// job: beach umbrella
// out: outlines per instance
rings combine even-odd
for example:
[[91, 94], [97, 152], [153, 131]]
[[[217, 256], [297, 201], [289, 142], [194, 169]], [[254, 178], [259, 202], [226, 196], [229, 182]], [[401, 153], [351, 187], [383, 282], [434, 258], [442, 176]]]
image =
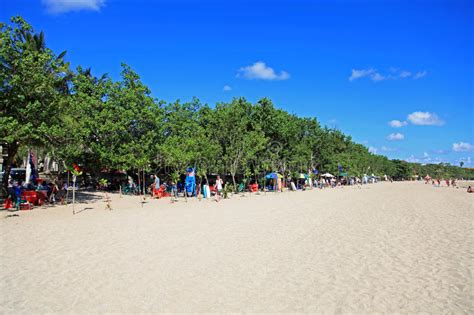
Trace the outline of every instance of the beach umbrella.
[[277, 173], [270, 173], [266, 175], [265, 178], [268, 179], [277, 179], [278, 177]]

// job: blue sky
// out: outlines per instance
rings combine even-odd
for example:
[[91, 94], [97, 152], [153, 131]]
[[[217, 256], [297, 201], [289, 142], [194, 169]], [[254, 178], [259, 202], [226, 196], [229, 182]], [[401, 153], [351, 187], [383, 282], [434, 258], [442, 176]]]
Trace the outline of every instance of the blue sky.
[[45, 31], [47, 45], [57, 52], [65, 50], [73, 66], [90, 66], [97, 75], [107, 73], [117, 80], [121, 62], [125, 62], [138, 72], [157, 98], [172, 101], [179, 99], [186, 101], [196, 96], [210, 105], [242, 95], [253, 102], [262, 97], [270, 97], [276, 106], [302, 116], [314, 116], [323, 124], [340, 129], [376, 152], [390, 157], [425, 163], [445, 161], [458, 164], [461, 159], [467, 165], [474, 166], [473, 106], [474, 102], [474, 1], [263, 1], [175, 1], [79, 0], [0, 0], [0, 19], [5, 22], [13, 15], [21, 15], [39, 31]]

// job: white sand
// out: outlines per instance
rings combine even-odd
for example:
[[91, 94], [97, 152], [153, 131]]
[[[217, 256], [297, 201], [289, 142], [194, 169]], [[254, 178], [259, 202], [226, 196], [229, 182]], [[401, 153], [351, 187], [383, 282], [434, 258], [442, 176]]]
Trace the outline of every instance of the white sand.
[[339, 312], [348, 313], [387, 312], [474, 313], [472, 275], [474, 270], [473, 213], [474, 194], [467, 194], [464, 189], [437, 188], [419, 183], [380, 183], [359, 189], [353, 188], [318, 190], [234, 198], [217, 202], [194, 200], [172, 204], [168, 200], [150, 200], [141, 207], [138, 197], [113, 197], [113, 211], [104, 210], [103, 201], [79, 205], [77, 209], [91, 208], [73, 216], [71, 206], [22, 211], [19, 217], [5, 218], [6, 212], [0, 212], [0, 313], [33, 313], [56, 312], [64, 313], [117, 312]]

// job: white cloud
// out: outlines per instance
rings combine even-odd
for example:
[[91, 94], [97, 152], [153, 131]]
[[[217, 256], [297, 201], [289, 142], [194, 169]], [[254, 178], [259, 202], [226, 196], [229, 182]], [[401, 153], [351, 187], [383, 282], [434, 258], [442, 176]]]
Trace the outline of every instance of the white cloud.
[[419, 71], [421, 72], [417, 72], [413, 77], [415, 79], [419, 79], [424, 77], [425, 75], [426, 77], [427, 71]]
[[273, 68], [269, 67], [262, 61], [259, 61], [249, 66], [243, 67], [238, 70], [237, 77], [242, 77], [248, 79], [274, 80], [286, 80], [290, 78], [290, 74], [285, 71], [280, 71], [280, 73], [276, 73]]
[[432, 150], [432, 153], [436, 154], [440, 154], [445, 155], [443, 154], [447, 154], [450, 152], [447, 150], [440, 149], [438, 150]]
[[421, 161], [413, 155], [412, 155], [408, 158], [404, 160], [411, 163], [418, 163]]
[[387, 80], [408, 79], [406, 78], [413, 77], [414, 79], [418, 79], [424, 77], [427, 73], [427, 71], [422, 71], [415, 74], [411, 71], [404, 70], [400, 71], [398, 68], [390, 67], [388, 74], [380, 72], [372, 68], [358, 70], [353, 68], [350, 78], [349, 76], [349, 81], [354, 81], [354, 80], [366, 77], [370, 79], [375, 82]]
[[453, 143], [452, 147], [453, 151], [458, 152], [465, 152], [472, 151], [474, 148], [474, 147], [472, 144], [464, 142], [460, 142], [458, 143]]
[[223, 91], [228, 92], [226, 91], [231, 91], [232, 89], [232, 87], [228, 85], [224, 85], [223, 90]]
[[361, 78], [374, 75], [377, 72], [373, 69], [371, 68], [369, 69], [364, 69], [360, 70], [352, 69], [352, 73], [350, 77], [349, 76], [349, 81], [352, 81]]
[[399, 73], [399, 77], [402, 78], [406, 78], [411, 76], [413, 74], [409, 71], [402, 71]]
[[404, 139], [404, 135], [400, 133], [390, 133], [392, 134], [388, 135], [387, 139], [391, 141], [397, 141], [402, 140]]
[[387, 79], [388, 78], [384, 76], [377, 72], [375, 72], [375, 73], [371, 75], [371, 79], [375, 82], [382, 81]]
[[370, 146], [368, 149], [369, 152], [373, 154], [377, 154], [377, 150], [378, 152], [377, 148]]
[[407, 118], [412, 124], [417, 125], [430, 125], [439, 126], [444, 125], [444, 121], [443, 121], [434, 113], [417, 111], [410, 114], [409, 114]]
[[105, 5], [105, 0], [42, 0], [42, 2], [48, 12], [54, 14], [67, 13], [65, 12], [85, 10], [98, 11]]
[[43, 4], [48, 12], [54, 14], [59, 14], [74, 11], [88, 10], [95, 11], [100, 11], [100, 8], [105, 5], [105, 0], [42, 0]]
[[389, 125], [392, 127], [396, 128], [400, 128], [407, 125], [408, 123], [405, 121], [395, 120], [393, 120], [389, 122]]
[[381, 148], [382, 151], [389, 152], [393, 152], [398, 151], [396, 150], [398, 149], [389, 147], [383, 146]]

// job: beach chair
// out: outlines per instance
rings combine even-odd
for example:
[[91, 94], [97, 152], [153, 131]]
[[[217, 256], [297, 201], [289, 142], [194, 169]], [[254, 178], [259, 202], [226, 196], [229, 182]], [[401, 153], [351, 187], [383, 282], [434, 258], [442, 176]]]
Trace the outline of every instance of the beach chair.
[[23, 198], [25, 197], [20, 196], [18, 198], [17, 196], [16, 209], [17, 210], [31, 210], [33, 209], [33, 205], [26, 199]]

